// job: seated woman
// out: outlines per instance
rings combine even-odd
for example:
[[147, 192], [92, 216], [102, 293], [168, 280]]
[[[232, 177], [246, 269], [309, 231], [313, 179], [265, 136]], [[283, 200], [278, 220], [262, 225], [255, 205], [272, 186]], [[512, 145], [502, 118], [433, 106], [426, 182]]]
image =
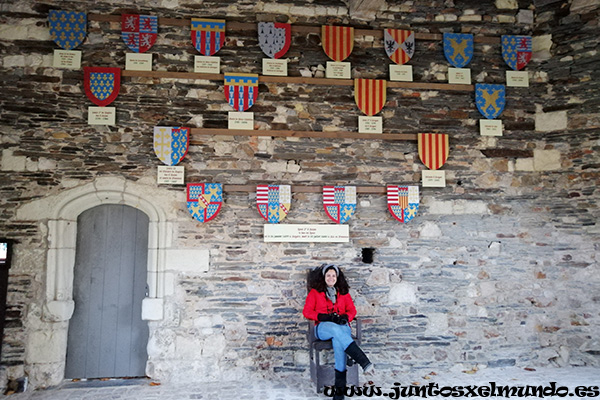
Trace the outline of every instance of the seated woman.
[[332, 264], [322, 265], [322, 274], [311, 283], [312, 290], [308, 293], [302, 314], [308, 319], [316, 321], [314, 335], [321, 340], [332, 340], [335, 363], [335, 399], [343, 399], [346, 385], [346, 353], [363, 368], [364, 373], [370, 373], [373, 369], [373, 365], [365, 354], [353, 340], [349, 324], [355, 317], [357, 313], [352, 299], [349, 293], [349, 287], [342, 271], [336, 266]]

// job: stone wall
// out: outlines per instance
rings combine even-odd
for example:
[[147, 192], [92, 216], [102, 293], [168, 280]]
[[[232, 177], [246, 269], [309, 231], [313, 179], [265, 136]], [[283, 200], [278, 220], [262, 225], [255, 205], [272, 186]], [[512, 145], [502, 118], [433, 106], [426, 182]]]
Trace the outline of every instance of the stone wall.
[[[599, 365], [600, 296], [598, 208], [600, 110], [598, 106], [598, 5], [591, 0], [464, 2], [380, 2], [380, 8], [352, 14], [342, 1], [255, 2], [251, 1], [139, 1], [125, 10], [118, 1], [73, 2], [8, 0], [0, 6], [0, 122], [1, 126], [0, 233], [19, 240], [9, 281], [8, 311], [2, 357], [6, 380], [28, 375], [34, 388], [58, 383], [63, 375], [68, 321], [48, 318], [49, 259], [53, 256], [52, 211], [73, 194], [91, 187], [99, 193], [113, 186], [124, 198], [132, 194], [153, 202], [164, 214], [166, 237], [163, 250], [177, 257], [161, 271], [163, 318], [150, 322], [148, 375], [157, 379], [240, 379], [263, 375], [308, 374], [303, 306], [306, 269], [333, 260], [346, 269], [360, 316], [364, 318], [365, 348], [386, 375], [436, 369], [555, 365]], [[383, 114], [386, 133], [448, 132], [451, 152], [445, 167], [447, 188], [422, 188], [419, 215], [407, 224], [400, 224], [387, 212], [385, 195], [359, 195], [356, 215], [350, 220], [350, 244], [263, 244], [261, 218], [256, 211], [254, 193], [227, 192], [220, 216], [205, 225], [195, 222], [186, 209], [184, 187], [155, 185], [158, 160], [152, 150], [152, 128], [157, 125], [226, 128], [227, 106], [221, 81], [124, 77], [116, 102], [118, 125], [110, 127], [87, 126], [87, 107], [91, 105], [83, 92], [82, 72], [52, 68], [52, 52], [57, 46], [50, 40], [46, 23], [49, 8], [115, 15], [128, 11], [174, 18], [211, 17], [243, 22], [278, 20], [303, 25], [339, 24], [358, 28], [409, 27], [421, 33], [468, 32], [478, 35], [533, 34], [536, 55], [529, 65], [530, 88], [508, 88], [503, 137], [481, 137], [477, 129], [480, 117], [472, 92], [389, 88]], [[419, 183], [422, 166], [413, 141], [211, 136], [197, 135], [183, 163], [187, 182], [218, 182], [226, 184], [276, 183], [298, 185], [349, 184], [363, 186]], [[351, 86], [261, 83], [258, 103], [252, 108], [257, 128], [321, 131], [356, 131], [358, 115]], [[82, 50], [83, 66], [124, 66], [125, 50], [118, 23], [90, 21]], [[164, 26], [154, 47], [154, 70], [192, 72], [194, 51], [187, 28]], [[254, 31], [231, 31], [220, 53], [222, 72], [260, 72], [262, 56]], [[317, 34], [294, 34], [289, 56], [289, 76], [319, 76], [327, 60]], [[418, 41], [412, 64], [416, 82], [446, 83], [448, 67], [440, 41]], [[388, 61], [379, 39], [360, 36], [350, 57], [354, 77], [387, 78]], [[498, 45], [477, 44], [471, 65], [473, 83], [504, 83], [505, 65]], [[327, 223], [318, 194], [295, 193], [286, 223]], [[363, 263], [362, 251], [374, 248], [373, 263]]]

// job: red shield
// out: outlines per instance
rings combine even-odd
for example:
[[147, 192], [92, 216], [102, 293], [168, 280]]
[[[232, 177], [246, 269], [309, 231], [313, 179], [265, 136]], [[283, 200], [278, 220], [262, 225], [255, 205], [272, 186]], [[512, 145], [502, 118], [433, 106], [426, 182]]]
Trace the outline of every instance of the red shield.
[[385, 104], [386, 100], [386, 80], [364, 79], [355, 79], [355, 100], [360, 110], [368, 116], [372, 116], [381, 111]]
[[94, 67], [84, 67], [84, 87], [87, 97], [95, 104], [99, 106], [106, 106], [116, 99], [120, 89], [120, 68]]
[[355, 28], [323, 25], [322, 28], [322, 32], [321, 39], [323, 48], [328, 57], [337, 62], [340, 62], [347, 58], [352, 52], [354, 39], [354, 29]]
[[449, 135], [445, 134], [437, 134], [433, 133], [425, 134], [418, 134], [418, 153], [421, 160], [429, 169], [436, 170], [443, 166], [447, 159], [449, 154]]

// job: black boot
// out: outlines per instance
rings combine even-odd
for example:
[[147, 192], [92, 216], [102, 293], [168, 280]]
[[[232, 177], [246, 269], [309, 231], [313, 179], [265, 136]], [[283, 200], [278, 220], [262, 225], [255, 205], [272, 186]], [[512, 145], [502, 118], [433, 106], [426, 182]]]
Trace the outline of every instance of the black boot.
[[346, 388], [346, 370], [345, 370], [341, 372], [336, 369], [335, 370], [335, 376], [334, 391], [335, 389], [333, 400], [344, 400], [344, 395]]
[[370, 373], [373, 369], [373, 365], [365, 354], [356, 343], [357, 342], [353, 342], [346, 348], [345, 352], [356, 362], [362, 367], [365, 373]]

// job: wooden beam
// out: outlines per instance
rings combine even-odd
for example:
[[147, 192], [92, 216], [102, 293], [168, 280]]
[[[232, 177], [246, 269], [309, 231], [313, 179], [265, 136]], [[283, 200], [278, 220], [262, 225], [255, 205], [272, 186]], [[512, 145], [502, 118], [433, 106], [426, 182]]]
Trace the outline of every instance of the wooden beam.
[[[373, 134], [353, 132], [328, 132], [306, 131], [282, 130], [249, 130], [223, 129], [191, 128], [191, 136], [209, 135], [238, 136], [252, 136], [275, 137], [320, 138], [328, 138], [332, 139], [337, 138], [362, 139], [387, 140], [396, 141], [417, 141], [417, 134]], [[189, 144], [196, 145], [203, 143], [197, 140], [191, 139]]]
[[[322, 193], [323, 187], [329, 185], [335, 185], [332, 183], [323, 183], [323, 185], [319, 186], [292, 185], [291, 188], [292, 193]], [[367, 186], [356, 186], [356, 190], [358, 194], [387, 194], [387, 187]], [[256, 192], [256, 185], [232, 185], [225, 184], [223, 187], [223, 191], [228, 192]]]
[[[257, 31], [257, 23], [249, 23], [230, 21], [226, 21], [226, 31]], [[190, 26], [192, 20], [181, 18], [164, 18], [158, 17], [158, 24], [166, 26], [178, 26], [183, 27]], [[316, 34], [320, 35], [321, 31], [321, 26], [314, 26], [298, 25], [292, 24], [292, 33], [301, 34]], [[88, 14], [88, 21], [107, 22], [121, 22], [121, 15]], [[379, 39], [383, 38], [383, 28], [379, 29], [360, 29], [355, 29], [355, 36], [371, 36]], [[443, 35], [426, 33], [415, 32], [415, 37], [417, 40], [440, 41], [443, 39]], [[474, 43], [496, 44], [500, 44], [500, 37], [474, 36]]]
[[[145, 71], [123, 70], [121, 73], [123, 77], [138, 77], [161, 78], [183, 79], [196, 80], [213, 80], [224, 81], [224, 74], [208, 74], [185, 72], [155, 71]], [[337, 79], [319, 78], [297, 77], [271, 76], [265, 76], [259, 75], [259, 82], [264, 83], [303, 84], [330, 86], [354, 86], [354, 80], [350, 79]], [[387, 86], [393, 88], [401, 88], [417, 90], [441, 90], [474, 92], [474, 85], [454, 84], [419, 82], [410, 82], [388, 81]]]

